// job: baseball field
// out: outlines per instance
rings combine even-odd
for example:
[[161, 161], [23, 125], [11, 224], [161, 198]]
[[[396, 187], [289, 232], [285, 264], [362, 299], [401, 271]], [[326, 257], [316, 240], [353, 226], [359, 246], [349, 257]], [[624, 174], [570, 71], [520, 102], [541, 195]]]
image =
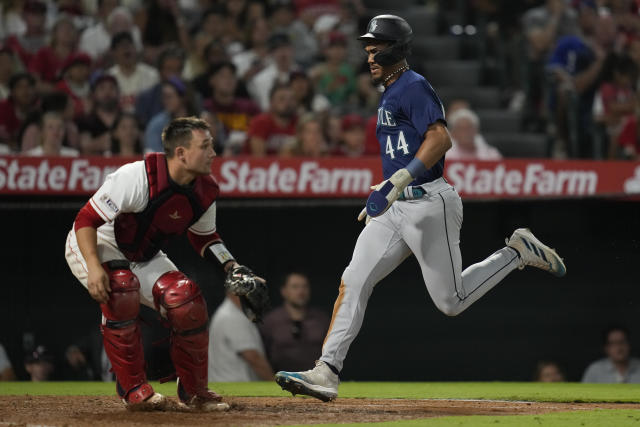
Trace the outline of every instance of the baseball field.
[[[182, 412], [177, 408], [161, 412], [128, 412], [114, 395], [113, 384], [107, 383], [52, 382], [42, 383], [13, 382], [0, 384], [0, 426], [42, 425], [47, 426], [157, 426], [192, 425], [196, 426], [357, 425], [371, 424], [385, 426], [617, 426], [640, 426], [640, 385], [579, 384], [575, 383], [438, 383], [346, 382], [340, 385], [340, 397], [335, 402], [323, 403], [313, 398], [293, 397], [271, 382], [245, 383], [211, 383], [210, 387], [224, 396], [232, 409], [223, 413], [204, 413]], [[156, 390], [176, 400], [174, 384], [152, 384]]]

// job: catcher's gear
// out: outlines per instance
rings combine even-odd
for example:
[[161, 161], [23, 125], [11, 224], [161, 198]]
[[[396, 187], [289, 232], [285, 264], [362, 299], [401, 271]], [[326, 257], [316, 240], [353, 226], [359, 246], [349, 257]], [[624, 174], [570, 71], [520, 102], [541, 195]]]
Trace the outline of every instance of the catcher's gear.
[[[140, 286], [138, 279], [130, 270], [128, 261], [118, 261], [105, 262], [103, 266], [109, 277], [111, 291], [108, 303], [100, 305], [104, 319], [101, 327], [104, 349], [110, 360], [120, 388], [118, 392], [125, 401], [130, 401], [129, 393], [138, 387], [146, 384], [145, 364], [141, 334], [137, 319], [139, 314], [140, 298], [139, 290]], [[135, 400], [136, 396], [130, 396]], [[153, 394], [152, 388], [149, 393]]]
[[371, 217], [376, 217], [382, 215], [390, 207], [392, 203], [396, 201], [403, 191], [413, 179], [407, 168], [403, 168], [396, 171], [389, 179], [384, 181], [371, 189], [375, 190], [369, 196], [366, 205], [366, 214]]
[[264, 280], [253, 273], [248, 267], [241, 265], [237, 265], [230, 269], [227, 275], [224, 285], [226, 290], [239, 297], [243, 311], [249, 320], [253, 322], [259, 322], [269, 306], [269, 300], [268, 289]]
[[180, 383], [189, 395], [198, 395], [207, 393], [208, 345], [208, 317], [206, 303], [197, 284], [179, 271], [171, 271], [162, 275], [155, 283], [153, 289], [154, 302], [156, 309], [163, 312], [171, 326], [171, 345], [170, 354]]
[[370, 41], [386, 41], [391, 42], [390, 46], [377, 53], [374, 57], [374, 61], [379, 65], [386, 66], [395, 64], [406, 58], [410, 55], [410, 43], [413, 37], [411, 26], [402, 18], [394, 15], [384, 14], [386, 15], [379, 15], [371, 19], [367, 27], [367, 33], [362, 35], [357, 39], [365, 42]]

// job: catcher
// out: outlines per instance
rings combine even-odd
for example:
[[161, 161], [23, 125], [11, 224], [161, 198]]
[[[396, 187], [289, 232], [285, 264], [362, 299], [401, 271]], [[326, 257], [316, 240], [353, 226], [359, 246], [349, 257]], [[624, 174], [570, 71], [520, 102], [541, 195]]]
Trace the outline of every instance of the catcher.
[[65, 255], [72, 272], [100, 305], [102, 316], [101, 328], [105, 350], [113, 367], [118, 395], [129, 409], [166, 409], [170, 404], [166, 397], [154, 391], [145, 376], [145, 363], [138, 320], [139, 304], [144, 304], [158, 311], [171, 327], [171, 357], [176, 370], [179, 405], [185, 409], [207, 411], [227, 410], [229, 406], [219, 395], [207, 389], [208, 347], [208, 314], [206, 304], [197, 284], [179, 271], [161, 249], [169, 238], [186, 232], [191, 244], [200, 255], [222, 266], [227, 275], [225, 286], [227, 290], [240, 296], [245, 313], [257, 322], [269, 303], [266, 283], [246, 267], [237, 264], [216, 231], [216, 201], [220, 189], [210, 173], [214, 157], [213, 142], [208, 124], [199, 118], [176, 118], [163, 131], [162, 140], [165, 153], [148, 154], [143, 160], [124, 165], [106, 178], [105, 182], [78, 213], [67, 238]]

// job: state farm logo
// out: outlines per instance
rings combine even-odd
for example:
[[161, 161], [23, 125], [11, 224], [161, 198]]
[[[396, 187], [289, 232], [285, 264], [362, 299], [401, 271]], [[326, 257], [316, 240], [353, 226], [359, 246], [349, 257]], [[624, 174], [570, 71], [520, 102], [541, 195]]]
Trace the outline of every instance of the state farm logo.
[[246, 193], [258, 195], [281, 194], [349, 194], [360, 196], [369, 193], [373, 177], [371, 170], [366, 168], [356, 168], [350, 169], [334, 167], [329, 168], [321, 167], [317, 162], [309, 161], [304, 161], [294, 167], [281, 167], [280, 163], [276, 161], [265, 167], [253, 166], [247, 161], [228, 160], [220, 167], [220, 188], [223, 193]]
[[47, 159], [36, 160], [35, 164], [33, 158], [0, 158], [0, 190], [27, 192], [92, 192], [98, 189], [103, 182], [106, 176], [116, 170], [119, 166], [92, 166], [87, 159], [77, 159], [72, 161], [70, 165], [58, 165], [52, 166]]
[[536, 196], [589, 195], [596, 194], [598, 179], [598, 172], [591, 170], [561, 170], [546, 169], [543, 163], [532, 163], [525, 166], [523, 171], [515, 168], [507, 169], [504, 164], [499, 164], [492, 168], [478, 168], [474, 163], [468, 164], [453, 162], [447, 165], [447, 176], [457, 191], [466, 195], [523, 196], [531, 195]]

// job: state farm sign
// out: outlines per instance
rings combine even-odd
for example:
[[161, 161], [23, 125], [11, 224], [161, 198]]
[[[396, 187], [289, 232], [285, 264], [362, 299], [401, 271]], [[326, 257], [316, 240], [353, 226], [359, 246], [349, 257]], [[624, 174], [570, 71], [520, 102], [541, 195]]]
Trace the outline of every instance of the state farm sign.
[[[563, 161], [510, 159], [497, 162], [463, 161], [446, 162], [445, 177], [465, 199], [489, 199], [559, 197], [620, 196], [640, 193], [640, 162]], [[382, 181], [380, 158], [374, 157], [353, 159], [343, 158], [299, 159], [235, 157], [215, 159], [212, 172], [220, 184], [222, 198], [366, 198], [370, 192], [370, 186]], [[0, 195], [91, 195], [101, 185], [107, 175], [122, 165], [136, 159], [90, 157], [84, 158], [30, 157], [0, 156]]]
[[453, 162], [446, 167], [447, 176], [451, 184], [455, 186], [459, 193], [470, 196], [507, 196], [582, 196], [593, 195], [597, 194], [598, 174], [595, 170], [572, 168], [569, 163], [560, 168], [546, 167], [553, 164], [549, 162], [540, 162], [528, 163], [522, 168], [514, 167], [515, 165], [501, 163], [493, 165], [483, 164]]
[[370, 188], [374, 183], [372, 170], [367, 166], [340, 167], [333, 164], [325, 166], [317, 161], [299, 161], [282, 163], [276, 159], [264, 165], [256, 165], [254, 160], [228, 160], [222, 163], [218, 173], [214, 173], [218, 180], [222, 194], [232, 195], [251, 195], [255, 197], [266, 197], [288, 195], [305, 195], [319, 197], [351, 196], [358, 197], [368, 193]]
[[0, 157], [0, 194], [92, 194], [102, 183], [107, 175], [113, 172], [124, 163], [121, 159], [110, 159], [106, 162], [84, 158], [72, 159], [56, 158]]

